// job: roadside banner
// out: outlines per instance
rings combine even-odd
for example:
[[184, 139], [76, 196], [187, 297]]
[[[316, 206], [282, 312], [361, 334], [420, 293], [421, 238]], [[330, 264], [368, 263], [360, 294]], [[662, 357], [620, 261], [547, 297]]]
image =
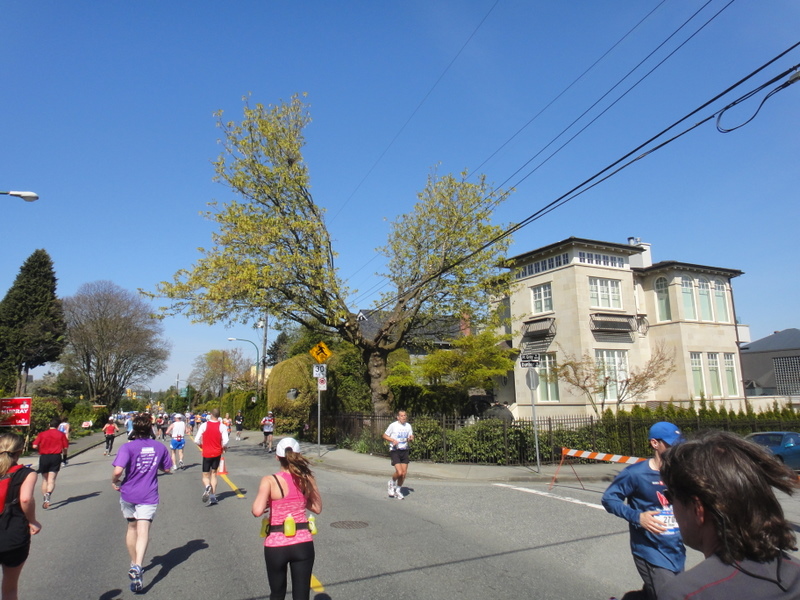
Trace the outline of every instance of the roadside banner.
[[31, 412], [31, 397], [19, 397], [17, 398], [4, 398], [0, 399], [0, 426], [22, 427], [26, 427], [30, 426]]

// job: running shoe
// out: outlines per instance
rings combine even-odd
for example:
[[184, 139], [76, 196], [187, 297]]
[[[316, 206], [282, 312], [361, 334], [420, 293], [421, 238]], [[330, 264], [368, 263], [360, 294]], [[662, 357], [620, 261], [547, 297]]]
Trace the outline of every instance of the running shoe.
[[184, 463], [181, 459], [178, 463], [178, 468], [182, 470], [184, 469]]
[[218, 502], [217, 498], [215, 494], [210, 494], [208, 504], [209, 506], [218, 504]]
[[211, 494], [211, 489], [212, 489], [210, 485], [207, 485], [202, 496], [202, 501], [205, 503], [209, 501], [209, 498]]
[[142, 569], [139, 565], [131, 565], [128, 574], [131, 581], [130, 588], [132, 592], [137, 593], [141, 592], [143, 588], [143, 584]]
[[400, 487], [399, 486], [395, 488], [395, 493], [394, 497], [397, 499], [404, 499], [404, 496]]
[[388, 483], [388, 495], [391, 499], [391, 497], [395, 497], [396, 489], [393, 480], [389, 480]]
[[49, 493], [45, 493], [43, 499], [43, 509], [47, 509], [50, 507], [51, 501], [51, 494]]

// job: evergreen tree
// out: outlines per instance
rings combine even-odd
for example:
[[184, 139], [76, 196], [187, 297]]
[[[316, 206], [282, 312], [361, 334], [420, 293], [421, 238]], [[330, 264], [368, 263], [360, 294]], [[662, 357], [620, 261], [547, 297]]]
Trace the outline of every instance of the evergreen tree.
[[0, 388], [18, 395], [24, 394], [29, 370], [47, 363], [58, 360], [66, 343], [66, 325], [61, 301], [56, 296], [56, 279], [51, 258], [45, 250], [39, 249], [32, 253], [22, 266], [13, 284], [0, 304]]

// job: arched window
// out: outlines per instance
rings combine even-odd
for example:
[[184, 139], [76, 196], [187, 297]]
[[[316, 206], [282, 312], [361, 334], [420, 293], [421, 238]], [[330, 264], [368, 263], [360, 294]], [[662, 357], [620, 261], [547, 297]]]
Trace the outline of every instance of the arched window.
[[697, 319], [696, 307], [694, 296], [694, 280], [688, 276], [683, 276], [681, 280], [684, 314], [684, 319], [695, 320]]
[[671, 312], [669, 296], [669, 287], [667, 279], [664, 277], [659, 277], [655, 282], [655, 286], [657, 301], [657, 305], [658, 321], [667, 321], [671, 320]]
[[711, 289], [708, 279], [702, 277], [698, 279], [698, 294], [700, 314], [700, 319], [704, 321], [714, 321], [712, 304]]
[[730, 322], [727, 303], [727, 289], [724, 281], [720, 279], [716, 279], [714, 282], [714, 303], [718, 322]]

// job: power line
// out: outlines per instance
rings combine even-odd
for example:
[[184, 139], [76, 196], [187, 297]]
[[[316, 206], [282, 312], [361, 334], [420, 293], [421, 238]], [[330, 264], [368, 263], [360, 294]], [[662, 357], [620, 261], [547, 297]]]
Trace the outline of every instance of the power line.
[[331, 221], [335, 220], [341, 212], [358, 191], [411, 121], [439, 84], [479, 30], [498, 4], [500, 0], [496, 0], [492, 6], [470, 35], [456, 54], [409, 116], [389, 143], [373, 163], [367, 172], [359, 182], [355, 188], [331, 218]]
[[[618, 173], [632, 164], [651, 154], [712, 119], [725, 110], [791, 74], [800, 68], [800, 63], [786, 70], [742, 96], [722, 109], [715, 112], [680, 133], [650, 149], [624, 164], [624, 162], [665, 134], [707, 107], [722, 98], [790, 52], [800, 46], [800, 41], [793, 45], [734, 84], [718, 94], [663, 130], [557, 198], [475, 250], [444, 267], [417, 284], [412, 289], [421, 287], [519, 230]], [[795, 83], [800, 78], [793, 76], [787, 84]], [[391, 301], [388, 301], [376, 308], [380, 309], [389, 305]], [[782, 85], [776, 91], [785, 89], [788, 85]]]

